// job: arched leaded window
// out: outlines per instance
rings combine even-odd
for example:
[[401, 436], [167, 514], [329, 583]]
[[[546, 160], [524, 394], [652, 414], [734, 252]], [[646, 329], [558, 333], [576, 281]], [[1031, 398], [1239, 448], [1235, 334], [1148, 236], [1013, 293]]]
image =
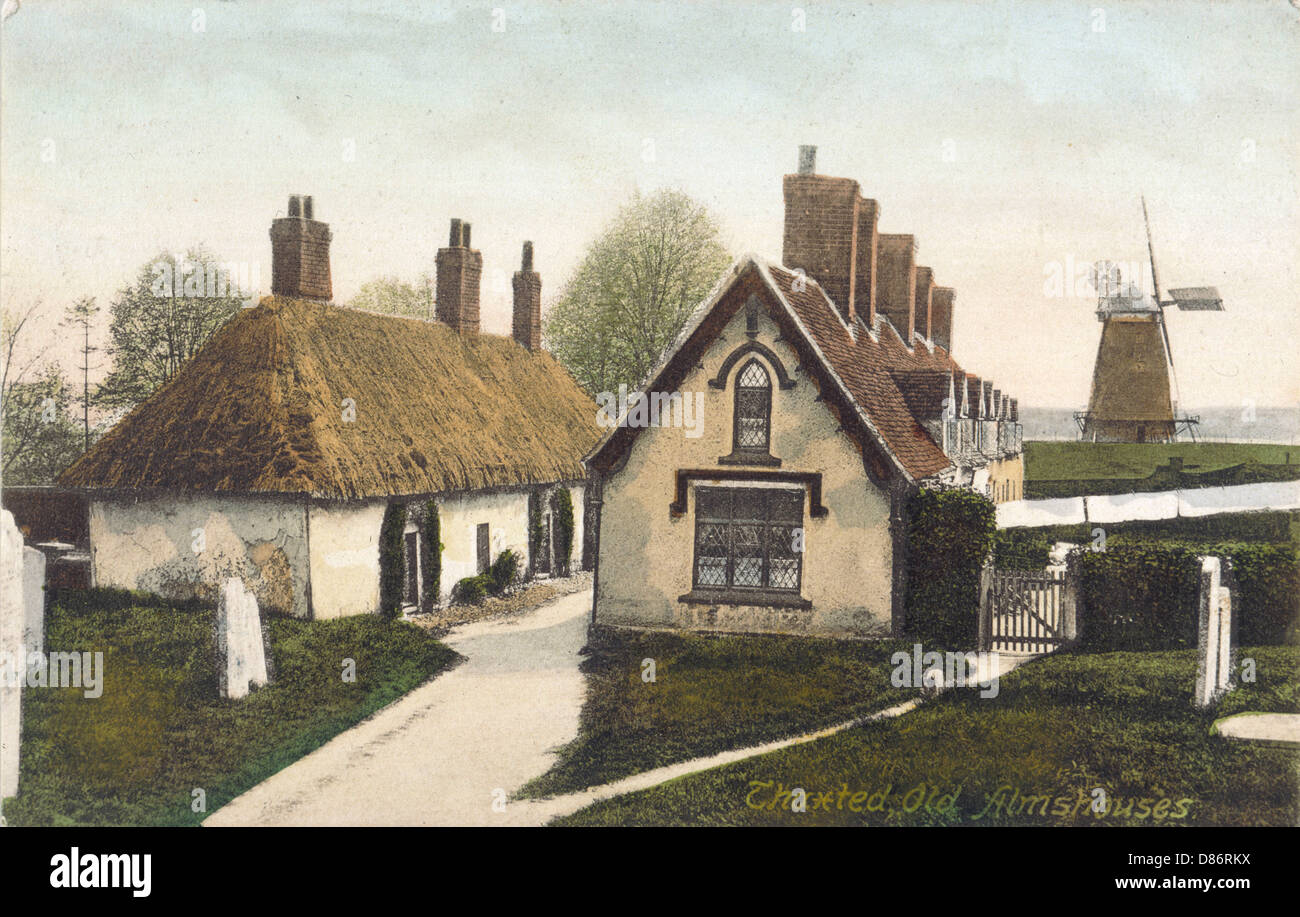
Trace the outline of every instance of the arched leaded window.
[[737, 453], [753, 453], [767, 455], [769, 451], [772, 397], [772, 387], [768, 370], [756, 359], [750, 359], [738, 372], [735, 385], [734, 434], [733, 450]]

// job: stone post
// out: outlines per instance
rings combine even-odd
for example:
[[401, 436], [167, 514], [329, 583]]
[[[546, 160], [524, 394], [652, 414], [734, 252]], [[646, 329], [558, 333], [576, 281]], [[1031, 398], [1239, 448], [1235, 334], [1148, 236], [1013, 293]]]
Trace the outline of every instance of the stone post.
[[11, 513], [5, 510], [0, 516], [0, 800], [17, 794], [20, 756], [22, 689], [26, 680], [28, 654], [43, 650], [45, 557], [41, 552], [24, 546], [22, 536]]
[[1198, 614], [1198, 668], [1194, 699], [1195, 705], [1202, 708], [1211, 706], [1231, 688], [1232, 632], [1232, 592], [1223, 582], [1221, 559], [1212, 557], [1202, 557]]
[[226, 580], [221, 590], [217, 612], [217, 638], [222, 697], [234, 699], [245, 697], [252, 686], [265, 684], [269, 681], [264, 640], [259, 609], [255, 598], [245, 587], [241, 580], [232, 577]]

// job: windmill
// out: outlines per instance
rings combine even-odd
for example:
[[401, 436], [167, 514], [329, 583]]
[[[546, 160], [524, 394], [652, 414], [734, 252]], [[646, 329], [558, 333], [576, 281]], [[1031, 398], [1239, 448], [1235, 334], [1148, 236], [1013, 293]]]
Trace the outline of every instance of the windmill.
[[1168, 305], [1183, 311], [1223, 311], [1223, 303], [1215, 287], [1190, 287], [1167, 290], [1169, 299], [1162, 299], [1145, 198], [1142, 202], [1154, 296], [1147, 297], [1136, 282], [1124, 283], [1119, 266], [1110, 261], [1094, 264], [1092, 278], [1098, 296], [1097, 317], [1103, 326], [1095, 364], [1088, 410], [1074, 414], [1083, 440], [1096, 442], [1173, 442], [1181, 430], [1193, 438], [1199, 417], [1175, 414], [1178, 385], [1164, 311]]

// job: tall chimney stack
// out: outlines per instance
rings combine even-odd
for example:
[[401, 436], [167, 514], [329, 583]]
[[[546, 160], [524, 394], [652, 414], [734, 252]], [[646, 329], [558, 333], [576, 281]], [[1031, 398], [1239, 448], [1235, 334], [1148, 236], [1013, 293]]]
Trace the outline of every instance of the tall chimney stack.
[[931, 337], [935, 344], [951, 354], [952, 350], [952, 325], [955, 300], [955, 289], [935, 286], [933, 291], [931, 313]]
[[313, 219], [312, 196], [291, 195], [288, 204], [288, 216], [273, 219], [270, 234], [272, 245], [272, 294], [278, 296], [328, 301], [332, 298], [329, 250], [332, 236], [327, 224]]
[[522, 251], [521, 269], [513, 274], [513, 311], [512, 334], [515, 340], [530, 351], [541, 349], [541, 277], [533, 268], [533, 243], [525, 240]]
[[436, 257], [436, 318], [462, 334], [478, 334], [480, 326], [480, 286], [482, 270], [482, 257], [480, 252], [470, 248], [470, 224], [459, 219], [452, 219], [450, 230], [449, 246], [438, 250]]
[[919, 265], [916, 269], [916, 276], [913, 327], [912, 332], [927, 341], [931, 341], [932, 323], [932, 301], [934, 286], [932, 268]]
[[787, 267], [801, 270], [820, 285], [850, 325], [854, 322], [856, 300], [855, 279], [857, 272], [860, 193], [858, 183], [851, 179], [815, 175], [815, 147], [800, 146], [798, 174], [786, 174], [783, 183], [785, 218], [782, 262]]
[[878, 259], [879, 291], [876, 301], [877, 312], [887, 317], [904, 342], [911, 347], [911, 334], [914, 324], [916, 292], [916, 265], [915, 261], [917, 248], [914, 237], [909, 234], [880, 234]]
[[878, 307], [878, 275], [879, 241], [878, 223], [880, 211], [879, 204], [875, 200], [860, 198], [858, 204], [855, 275], [854, 284], [854, 312], [869, 328], [873, 328]]

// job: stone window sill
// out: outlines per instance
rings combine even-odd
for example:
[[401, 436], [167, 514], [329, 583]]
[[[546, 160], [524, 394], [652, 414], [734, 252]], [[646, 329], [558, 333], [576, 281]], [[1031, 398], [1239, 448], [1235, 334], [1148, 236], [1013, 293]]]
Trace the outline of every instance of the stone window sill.
[[813, 606], [811, 601], [803, 598], [796, 593], [771, 590], [735, 590], [703, 589], [697, 588], [679, 597], [678, 601], [689, 604], [753, 606], [758, 606], [809, 609]]
[[771, 467], [780, 467], [781, 460], [765, 452], [749, 452], [741, 450], [737, 450], [728, 455], [719, 457], [718, 462], [724, 465], [751, 465]]

